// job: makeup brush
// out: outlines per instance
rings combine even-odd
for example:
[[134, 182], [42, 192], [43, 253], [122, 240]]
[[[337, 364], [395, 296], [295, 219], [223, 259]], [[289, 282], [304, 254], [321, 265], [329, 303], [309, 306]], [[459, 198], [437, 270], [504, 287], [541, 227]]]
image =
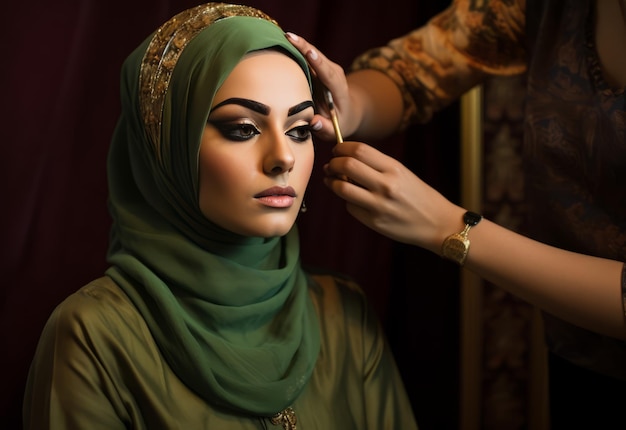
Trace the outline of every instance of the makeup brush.
[[[342, 143], [343, 139], [339, 126], [338, 117], [334, 104], [333, 98], [330, 90], [326, 89], [324, 93], [330, 114], [334, 130], [335, 131], [337, 144]], [[354, 183], [351, 179], [346, 176], [342, 175], [341, 174], [340, 178], [347, 182]]]
[[338, 118], [333, 99], [331, 92], [327, 88], [324, 93], [330, 114], [333, 126], [336, 136], [337, 143], [343, 143], [343, 138], [339, 126]]

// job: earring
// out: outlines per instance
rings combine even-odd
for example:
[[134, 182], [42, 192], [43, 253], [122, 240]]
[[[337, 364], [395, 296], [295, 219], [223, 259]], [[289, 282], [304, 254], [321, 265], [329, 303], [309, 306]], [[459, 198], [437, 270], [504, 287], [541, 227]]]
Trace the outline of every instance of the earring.
[[304, 200], [303, 200], [300, 210], [301, 213], [303, 213], [307, 212], [308, 209]]

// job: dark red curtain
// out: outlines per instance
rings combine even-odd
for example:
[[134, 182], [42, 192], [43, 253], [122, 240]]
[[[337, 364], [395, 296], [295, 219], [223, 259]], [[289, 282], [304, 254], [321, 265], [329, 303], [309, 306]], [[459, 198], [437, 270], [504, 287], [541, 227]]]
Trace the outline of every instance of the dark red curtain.
[[[4, 373], [0, 387], [0, 429], [21, 429], [21, 400], [28, 367], [41, 330], [50, 312], [63, 298], [104, 271], [110, 221], [106, 205], [107, 195], [105, 163], [109, 140], [119, 112], [119, 73], [122, 61], [154, 28], [177, 12], [201, 2], [188, 0], [67, 0], [56, 2], [14, 1], [4, 7], [1, 41], [2, 64], [0, 75], [3, 89], [0, 168], [0, 367]], [[321, 182], [321, 167], [330, 155], [330, 143], [317, 142], [317, 164], [307, 196], [308, 211], [299, 218], [304, 263], [342, 272], [354, 277], [365, 289], [374, 307], [384, 321], [422, 429], [457, 427], [457, 295], [454, 270], [437, 258], [409, 247], [399, 246], [361, 226], [345, 212], [343, 203], [326, 189]], [[304, 3], [291, 0], [259, 0], [246, 2], [269, 13], [285, 28], [309, 39], [331, 58], [346, 68], [358, 53], [407, 32], [444, 7], [448, 1], [389, 0], [382, 2], [355, 0], [312, 0]], [[453, 107], [440, 120], [379, 144], [391, 155], [405, 160], [405, 150], [417, 153], [406, 163], [453, 198], [456, 188], [456, 164], [437, 149], [439, 141], [457, 142], [457, 117]], [[421, 141], [404, 147], [407, 139]]]

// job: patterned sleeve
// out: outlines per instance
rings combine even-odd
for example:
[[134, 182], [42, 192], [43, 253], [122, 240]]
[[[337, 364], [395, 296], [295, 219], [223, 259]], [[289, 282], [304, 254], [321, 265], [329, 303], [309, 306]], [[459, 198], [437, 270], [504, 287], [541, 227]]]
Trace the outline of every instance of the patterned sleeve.
[[404, 98], [404, 113], [401, 129], [406, 128], [409, 124], [427, 122], [435, 112], [443, 108], [489, 75], [512, 75], [522, 73], [526, 70], [525, 21], [525, 0], [455, 0], [448, 8], [430, 20], [426, 25], [390, 42], [385, 46], [372, 49], [357, 57], [352, 65], [351, 70], [372, 69], [381, 71], [393, 79], [400, 88]]

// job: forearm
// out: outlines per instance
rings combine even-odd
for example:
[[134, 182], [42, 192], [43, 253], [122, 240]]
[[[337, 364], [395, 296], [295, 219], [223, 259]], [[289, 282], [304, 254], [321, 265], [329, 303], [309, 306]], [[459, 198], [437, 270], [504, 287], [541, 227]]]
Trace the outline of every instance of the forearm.
[[[350, 94], [355, 101], [352, 105], [364, 111], [354, 138], [365, 140], [382, 137], [401, 130], [412, 124], [429, 122], [434, 114], [454, 102], [463, 94], [490, 76], [508, 76], [523, 73], [526, 69], [524, 1], [513, 1], [492, 0], [477, 8], [469, 0], [456, 0], [445, 10], [434, 17], [425, 25], [390, 41], [386, 45], [370, 49], [356, 58], [351, 65], [352, 74], [348, 75], [350, 91], [354, 92], [355, 86], [351, 83], [359, 83], [359, 89], [370, 93], [371, 99], [363, 101], [360, 95]], [[384, 76], [360, 74], [361, 71], [380, 71]], [[392, 81], [397, 88], [391, 86]]]
[[348, 75], [347, 79], [350, 90], [350, 96], [353, 101], [351, 105], [360, 111], [352, 113], [359, 119], [356, 130], [349, 137], [356, 139], [380, 139], [391, 135], [398, 131], [403, 113], [403, 98], [399, 87], [386, 75], [380, 71], [367, 69], [354, 72]]
[[515, 233], [487, 220], [483, 220], [480, 224], [473, 228], [470, 233], [471, 248], [465, 264], [466, 268], [511, 293], [564, 320], [590, 330], [616, 338], [626, 339], [626, 329], [621, 294], [621, 284], [622, 262], [588, 256], [567, 251], [546, 245]]
[[[626, 330], [621, 294], [621, 282], [622, 262], [577, 254], [546, 245], [513, 232], [485, 219], [469, 231], [470, 248], [465, 267], [509, 292], [548, 312], [569, 322], [599, 333], [626, 340]], [[326, 183], [338, 196], [346, 200], [348, 211], [362, 223], [392, 239], [424, 248], [440, 255], [443, 242], [449, 235], [462, 231], [464, 209], [452, 203], [396, 160], [363, 143], [347, 141], [333, 148], [334, 156], [325, 167]], [[344, 177], [352, 178], [353, 182], [343, 180]]]

